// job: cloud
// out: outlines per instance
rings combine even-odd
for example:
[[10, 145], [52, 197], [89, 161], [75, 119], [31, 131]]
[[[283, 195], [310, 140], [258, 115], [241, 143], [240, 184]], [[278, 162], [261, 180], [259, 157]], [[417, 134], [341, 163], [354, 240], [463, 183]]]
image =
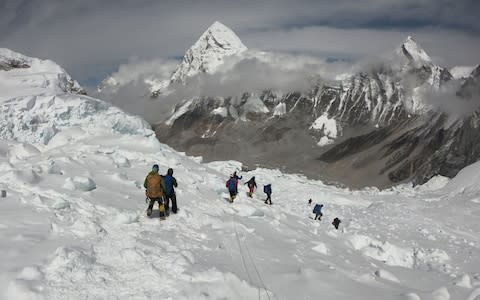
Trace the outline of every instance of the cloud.
[[246, 44], [260, 49], [304, 53], [310, 53], [322, 57], [330, 57], [343, 59], [354, 60], [381, 56], [392, 51], [400, 46], [408, 35], [412, 35], [438, 64], [449, 66], [464, 65], [476, 65], [480, 58], [480, 38], [473, 37], [468, 34], [452, 30], [442, 30], [430, 28], [407, 30], [352, 29], [344, 29], [319, 26], [301, 28], [282, 30], [270, 30], [266, 32], [246, 34], [243, 38]]
[[144, 60], [136, 58], [130, 58], [128, 63], [120, 65], [117, 71], [114, 72], [103, 81], [101, 85], [102, 89], [101, 92], [93, 91], [90, 93], [99, 98], [106, 100], [130, 113], [142, 116], [149, 121], [154, 122], [169, 109], [166, 104], [155, 100], [151, 98], [151, 91], [152, 85], [170, 79], [172, 73], [178, 65], [178, 61], [172, 60], [157, 59], [151, 60]]
[[119, 66], [117, 71], [113, 72], [107, 79], [112, 79], [118, 85], [125, 85], [132, 82], [150, 80], [160, 80], [170, 78], [172, 74], [179, 62], [175, 60], [156, 59], [150, 60], [145, 60], [134, 57], [129, 59], [128, 63]]
[[112, 74], [113, 82], [119, 84], [104, 89], [98, 96], [131, 113], [140, 115], [152, 124], [164, 120], [171, 112], [172, 108], [183, 100], [195, 97], [225, 97], [240, 96], [246, 92], [260, 93], [268, 88], [278, 92], [307, 91], [311, 89], [312, 85], [320, 80], [331, 80], [341, 71], [345, 70], [348, 66], [340, 62], [336, 63], [328, 63], [315, 57], [267, 52], [248, 51], [241, 57], [228, 57], [223, 65], [213, 74], [202, 73], [187, 79], [186, 85], [170, 84], [167, 92], [154, 99], [149, 96], [152, 89], [152, 82], [157, 83], [170, 79], [173, 70], [178, 62], [158, 60], [149, 61], [139, 60], [133, 60], [127, 64], [120, 66], [119, 70]]
[[287, 51], [324, 57], [339, 58], [351, 60], [378, 53], [400, 43], [408, 34], [414, 34], [430, 52], [441, 57], [450, 65], [472, 65], [478, 63], [480, 21], [477, 16], [480, 6], [478, 1], [427, 0], [417, 1], [370, 0], [356, 1], [299, 0], [294, 2], [285, 0], [198, 1], [110, 0], [99, 1], [87, 0], [48, 0], [44, 1], [24, 0], [2, 0], [0, 4], [0, 45], [29, 55], [55, 60], [82, 82], [99, 81], [133, 56], [148, 60], [159, 58], [166, 59], [182, 56], [185, 51], [214, 20], [220, 20], [237, 32], [247, 46], [256, 48], [283, 52]]
[[480, 99], [479, 86], [477, 85], [475, 90], [473, 90], [474, 93], [470, 94], [469, 97], [463, 97], [459, 91], [461, 91], [462, 81], [456, 80], [444, 85], [441, 89], [423, 88], [418, 91], [419, 95], [426, 105], [430, 108], [447, 114], [451, 121], [471, 115], [474, 111], [478, 111], [480, 108]]

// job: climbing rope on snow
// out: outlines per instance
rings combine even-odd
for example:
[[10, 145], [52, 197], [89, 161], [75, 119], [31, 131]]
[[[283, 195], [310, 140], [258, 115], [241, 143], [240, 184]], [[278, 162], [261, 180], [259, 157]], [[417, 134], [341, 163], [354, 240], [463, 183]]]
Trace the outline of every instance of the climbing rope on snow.
[[[269, 291], [266, 286], [264, 281], [254, 261], [250, 251], [246, 242], [246, 240], [243, 244], [246, 251], [251, 264], [253, 267], [258, 278], [262, 288], [265, 292], [269, 300], [271, 300]], [[251, 277], [248, 271], [248, 270], [244, 253], [241, 244], [237, 228], [236, 222], [234, 222], [234, 218], [232, 214], [232, 221], [234, 225], [235, 234], [237, 242], [241, 256], [243, 265], [251, 284], [253, 284]], [[258, 299], [260, 300], [261, 298], [261, 294], [260, 287], [258, 287], [259, 294], [258, 295]]]
[[245, 240], [244, 244], [251, 262], [258, 277], [262, 286], [262, 287], [266, 294], [269, 300], [271, 300], [269, 293], [269, 291], [266, 286], [262, 277], [259, 272], [257, 267], [254, 261], [250, 251], [246, 242]]
[[[241, 256], [242, 262], [245, 272], [247, 275], [249, 282], [250, 285], [254, 285], [253, 284], [252, 278], [248, 270], [246, 262], [244, 253], [242, 249], [240, 240], [238, 232], [236, 223], [234, 219], [234, 217], [232, 214], [232, 222], [234, 226], [235, 235], [238, 247], [239, 247], [239, 251]], [[258, 299], [261, 300], [260, 295], [260, 289], [258, 286]]]

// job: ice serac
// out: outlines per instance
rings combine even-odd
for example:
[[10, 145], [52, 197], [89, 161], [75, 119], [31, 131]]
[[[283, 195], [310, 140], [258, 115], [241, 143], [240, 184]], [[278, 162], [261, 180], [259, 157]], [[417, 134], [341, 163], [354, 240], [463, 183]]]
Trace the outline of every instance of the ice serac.
[[212, 24], [201, 36], [193, 46], [187, 50], [182, 62], [172, 76], [170, 81], [175, 82], [184, 83], [187, 78], [202, 72], [213, 73], [224, 61], [225, 57], [239, 54], [248, 49], [241, 41], [237, 35], [228, 27], [217, 21]]
[[18, 71], [21, 69], [27, 69], [38, 70], [39, 73], [30, 72], [30, 87], [34, 86], [64, 92], [86, 95], [85, 90], [81, 87], [77, 81], [72, 79], [68, 73], [61, 67], [52, 61], [29, 57], [5, 48], [0, 48], [0, 71], [13, 72]]
[[[7, 49], [0, 49], [0, 139], [48, 145], [52, 139], [66, 129], [73, 127], [81, 127], [85, 129], [97, 130], [101, 128], [110, 131], [135, 134], [150, 130], [149, 125], [139, 118], [131, 116], [105, 102], [86, 96], [82, 88], [66, 71], [53, 61], [29, 57]], [[74, 140], [74, 136], [67, 139]]]

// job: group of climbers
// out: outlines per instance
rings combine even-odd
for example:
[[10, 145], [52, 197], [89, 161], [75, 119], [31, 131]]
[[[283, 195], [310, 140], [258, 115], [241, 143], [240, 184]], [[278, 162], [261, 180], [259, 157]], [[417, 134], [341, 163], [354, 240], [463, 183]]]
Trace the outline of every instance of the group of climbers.
[[[236, 170], [226, 182], [226, 187], [230, 194], [230, 202], [234, 201], [238, 193], [238, 183], [242, 178], [242, 176], [238, 176]], [[244, 184], [248, 186], [248, 191], [247, 193], [248, 197], [252, 198], [254, 193], [257, 188], [257, 184], [254, 176]], [[323, 204], [319, 204], [315, 204], [312, 212], [315, 216], [314, 220], [321, 221], [323, 216], [322, 209], [324, 206]], [[272, 204], [271, 198], [272, 190], [271, 184], [265, 184], [263, 190], [267, 197], [265, 201], [265, 204]], [[342, 221], [337, 217], [333, 220], [332, 224], [337, 230], [339, 226]], [[312, 205], [312, 199], [308, 199], [308, 205]]]
[[[230, 202], [234, 203], [233, 202], [238, 194], [238, 181], [242, 179], [242, 176], [238, 176], [236, 170], [226, 182], [226, 188], [228, 189], [230, 196]], [[254, 176], [244, 184], [248, 186], [249, 191], [247, 193], [248, 197], [252, 198], [254, 193], [257, 188], [257, 184]], [[264, 185], [264, 192], [267, 196], [266, 201], [265, 199], [265, 204], [272, 204], [271, 197], [272, 192], [271, 185], [272, 184]]]
[[[172, 206], [171, 210], [175, 215], [178, 209], [177, 205], [175, 189], [178, 185], [175, 177], [173, 177], [173, 169], [169, 168], [166, 175], [159, 175], [159, 167], [156, 163], [152, 168], [152, 170], [145, 179], [144, 184], [146, 191], [147, 201], [149, 201], [147, 212], [147, 216], [151, 217], [154, 204], [158, 201], [159, 207], [160, 217], [163, 218], [170, 213], [170, 201]], [[237, 175], [236, 170], [226, 182], [226, 188], [228, 189], [230, 196], [230, 202], [233, 202], [238, 194], [238, 183], [243, 177]], [[248, 197], [252, 198], [254, 193], [257, 188], [257, 184], [254, 175], [250, 180], [245, 183], [249, 189], [247, 193]], [[265, 184], [263, 190], [267, 197], [264, 204], [272, 204], [271, 198], [272, 190], [272, 184]], [[323, 204], [315, 204], [313, 211], [315, 215], [315, 220], [321, 221]], [[340, 218], [335, 218], [332, 223], [337, 230], [341, 222]], [[308, 199], [308, 205], [312, 205], [312, 199]]]
[[[322, 204], [316, 203], [312, 211], [315, 216], [314, 220], [316, 220], [321, 221], [322, 215], [323, 217], [322, 208], [325, 206]], [[333, 226], [338, 230], [341, 220], [337, 217], [335, 217], [332, 223]], [[308, 202], [309, 207], [312, 203], [312, 199], [309, 199]]]
[[154, 204], [158, 201], [160, 216], [163, 218], [170, 213], [170, 201], [172, 206], [171, 210], [175, 215], [178, 209], [177, 205], [175, 189], [178, 185], [176, 180], [173, 176], [173, 169], [171, 168], [167, 169], [167, 174], [163, 176], [159, 174], [159, 167], [156, 163], [152, 168], [152, 170], [146, 177], [144, 182], [144, 186], [146, 190], [146, 196], [149, 203], [147, 211], [147, 216], [151, 217]]

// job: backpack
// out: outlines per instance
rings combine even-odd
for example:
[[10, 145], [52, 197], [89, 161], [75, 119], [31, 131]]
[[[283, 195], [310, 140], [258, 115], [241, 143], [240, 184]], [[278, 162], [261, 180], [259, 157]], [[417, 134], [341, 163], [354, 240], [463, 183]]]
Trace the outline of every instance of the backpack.
[[227, 181], [229, 191], [235, 191], [236, 189], [235, 179], [232, 178], [228, 180], [228, 183]]
[[264, 185], [264, 193], [269, 194], [271, 194], [272, 193], [271, 184], [267, 184], [269, 185]]
[[321, 214], [321, 212], [322, 206], [320, 204], [316, 204], [314, 207], [313, 212], [315, 214]]
[[167, 176], [163, 176], [166, 192], [165, 190], [166, 195], [170, 196], [173, 195], [174, 191], [173, 182], [173, 177], [169, 175], [165, 175]]
[[162, 177], [158, 174], [151, 174], [147, 176], [147, 197], [152, 198], [159, 198], [163, 196], [162, 180]]

